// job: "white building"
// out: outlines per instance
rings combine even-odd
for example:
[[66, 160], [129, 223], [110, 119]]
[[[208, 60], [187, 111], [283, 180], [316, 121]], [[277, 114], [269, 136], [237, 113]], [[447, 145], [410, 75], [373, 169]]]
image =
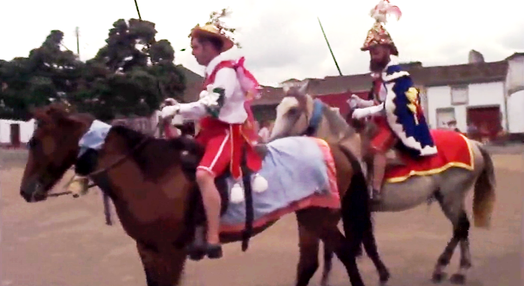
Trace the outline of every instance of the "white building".
[[470, 60], [468, 64], [448, 66], [424, 67], [425, 87], [425, 93], [427, 101], [427, 118], [431, 127], [436, 128], [446, 127], [450, 121], [456, 121], [456, 125], [462, 132], [466, 132], [469, 123], [473, 124], [478, 128], [487, 128], [493, 136], [502, 130], [511, 133], [524, 133], [524, 54], [515, 54], [505, 60], [497, 62], [484, 62], [482, 55], [473, 50], [470, 54]]
[[508, 71], [505, 83], [507, 111], [508, 131], [512, 134], [524, 134], [524, 53], [516, 53], [506, 59], [508, 62]]
[[15, 147], [15, 148], [24, 146], [29, 141], [32, 136], [35, 129], [35, 120], [33, 119], [26, 121], [15, 120], [5, 119], [0, 119], [0, 147]]

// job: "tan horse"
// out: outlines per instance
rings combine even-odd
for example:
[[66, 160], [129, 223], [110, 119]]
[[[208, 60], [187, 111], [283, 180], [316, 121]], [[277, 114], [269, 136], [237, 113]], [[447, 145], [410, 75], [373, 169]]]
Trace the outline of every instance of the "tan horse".
[[[403, 182], [395, 183], [386, 183], [384, 187], [384, 197], [380, 204], [372, 206], [373, 211], [388, 212], [408, 210], [428, 201], [428, 199], [435, 199], [439, 202], [446, 217], [451, 221], [454, 230], [452, 238], [439, 258], [433, 273], [433, 280], [437, 282], [443, 280], [445, 276], [444, 269], [449, 263], [455, 248], [460, 245], [461, 255], [459, 272], [450, 277], [452, 282], [462, 284], [466, 279], [466, 272], [471, 266], [471, 258], [468, 236], [470, 225], [464, 206], [467, 192], [474, 185], [474, 195], [473, 210], [475, 226], [489, 228], [495, 200], [495, 188], [494, 168], [490, 155], [479, 142], [469, 140], [474, 163], [472, 170], [452, 167], [440, 173], [426, 176], [413, 176]], [[365, 157], [370, 135], [368, 131], [374, 129], [369, 125], [361, 135], [362, 141], [356, 133], [355, 129], [347, 124], [341, 116], [319, 101], [306, 94], [307, 83], [302, 83], [297, 85], [285, 87], [286, 96], [277, 107], [277, 116], [270, 140], [287, 136], [305, 135], [317, 136], [333, 142], [340, 140], [342, 145], [351, 145], [353, 150], [361, 151], [361, 156]], [[364, 246], [368, 255], [373, 261], [379, 273], [381, 282], [386, 282], [389, 278], [389, 274], [384, 264], [379, 257], [374, 236], [370, 233], [364, 237]], [[314, 253], [303, 250], [304, 255], [300, 259], [318, 267], [318, 251]], [[326, 246], [325, 265], [323, 283], [327, 283], [327, 279], [331, 264], [330, 260], [329, 247]], [[314, 238], [311, 234], [300, 234], [309, 237], [301, 237], [301, 240], [308, 240], [310, 245], [314, 244], [315, 239], [318, 248], [318, 238]]]
[[[84, 173], [112, 199], [122, 225], [127, 234], [136, 241], [137, 249], [143, 264], [148, 286], [168, 286], [179, 285], [187, 255], [187, 245], [193, 241], [195, 225], [195, 195], [199, 193], [191, 176], [187, 174], [187, 162], [193, 160], [198, 161], [203, 149], [191, 138], [181, 137], [170, 140], [157, 139], [137, 132], [123, 126], [114, 126], [109, 129], [100, 149], [87, 159], [78, 159], [79, 141], [94, 122], [92, 115], [71, 113], [61, 105], [53, 105], [34, 111], [38, 126], [29, 144], [30, 150], [20, 189], [21, 196], [30, 203], [45, 200], [49, 191], [72, 165], [76, 164], [78, 172]], [[341, 210], [311, 207], [295, 211], [301, 230], [312, 233], [332, 249], [345, 265], [352, 285], [359, 286], [364, 285], [355, 260], [355, 253], [362, 241], [363, 234], [371, 231], [371, 222], [364, 177], [357, 171], [360, 167], [356, 158], [335, 144], [329, 144], [337, 171], [337, 183], [342, 205]], [[240, 241], [241, 234], [229, 233], [220, 235], [223, 243]], [[255, 235], [265, 230], [276, 221], [271, 221], [253, 230]], [[347, 238], [336, 228], [341, 215]], [[302, 281], [296, 281], [299, 286], [307, 285]]]

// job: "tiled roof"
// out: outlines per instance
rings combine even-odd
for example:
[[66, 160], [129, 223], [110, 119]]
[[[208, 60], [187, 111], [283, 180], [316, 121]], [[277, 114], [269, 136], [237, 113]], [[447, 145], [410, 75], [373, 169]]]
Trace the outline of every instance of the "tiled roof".
[[261, 98], [254, 101], [252, 105], [272, 105], [280, 103], [280, 102], [284, 96], [284, 93], [281, 87], [262, 86], [263, 88], [261, 92]]
[[[508, 65], [507, 60], [495, 62], [486, 62], [457, 65], [423, 67], [421, 62], [414, 62], [403, 64], [404, 69], [410, 73], [412, 78], [416, 85], [429, 87], [436, 86], [456, 85], [485, 82], [504, 81], [507, 73]], [[371, 78], [369, 73], [343, 76], [328, 76], [322, 79], [308, 79], [309, 83], [308, 92], [312, 95], [334, 94], [352, 92], [356, 93], [369, 90], [371, 86]], [[252, 105], [271, 105], [278, 104], [284, 96], [282, 88], [278, 87], [264, 86], [261, 99], [255, 101]], [[518, 52], [511, 56], [507, 59], [520, 55]], [[287, 81], [293, 81], [296, 79], [291, 79]]]

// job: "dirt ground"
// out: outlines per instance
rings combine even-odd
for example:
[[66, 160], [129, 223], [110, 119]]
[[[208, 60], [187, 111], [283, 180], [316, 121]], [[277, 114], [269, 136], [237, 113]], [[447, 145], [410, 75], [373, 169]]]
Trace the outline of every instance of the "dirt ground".
[[[1, 190], [1, 266], [0, 286], [78, 286], [119, 285], [132, 286], [145, 285], [145, 279], [133, 241], [126, 236], [119, 225], [105, 226], [100, 193], [93, 192], [79, 199], [68, 197], [52, 198], [42, 203], [28, 204], [19, 196], [19, 186], [22, 170], [21, 163], [5, 162], [0, 174]], [[470, 233], [473, 267], [469, 272], [467, 285], [506, 286], [524, 285], [520, 274], [524, 268], [521, 262], [522, 244], [522, 233], [521, 229], [524, 175], [524, 158], [522, 154], [494, 155], [498, 185], [497, 190], [498, 199], [492, 229], [488, 230], [473, 229]], [[252, 240], [250, 250], [246, 253], [241, 252], [239, 243], [225, 246], [225, 257], [219, 261], [188, 262], [183, 285], [188, 286], [234, 286], [247, 285], [276, 286], [293, 285], [298, 254], [296, 224], [293, 216], [288, 216], [266, 232]], [[438, 205], [434, 204], [399, 213], [381, 213], [376, 215], [376, 233], [380, 252], [392, 275], [389, 286], [421, 285], [433, 285], [429, 280], [436, 260], [451, 236], [451, 226], [442, 214]], [[378, 280], [376, 272], [368, 258], [358, 260], [366, 285], [376, 285]], [[332, 286], [349, 285], [346, 274], [341, 264], [337, 259], [332, 276]], [[452, 274], [458, 267], [458, 249], [447, 272]], [[320, 280], [318, 272], [310, 283], [317, 286]], [[471, 195], [468, 201], [468, 212], [471, 213]], [[440, 285], [450, 285], [446, 281]]]

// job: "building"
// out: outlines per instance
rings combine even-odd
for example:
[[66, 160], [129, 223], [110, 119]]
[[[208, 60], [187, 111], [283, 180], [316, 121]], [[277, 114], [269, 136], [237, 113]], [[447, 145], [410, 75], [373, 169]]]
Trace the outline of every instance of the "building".
[[[516, 53], [502, 61], [494, 62], [485, 62], [483, 55], [473, 49], [468, 56], [468, 63], [459, 65], [424, 67], [421, 62], [413, 62], [401, 64], [410, 73], [417, 87], [421, 92], [421, 104], [426, 113], [428, 124], [433, 128], [447, 127], [448, 123], [455, 121], [457, 126], [461, 131], [466, 132], [468, 123], [487, 129], [493, 138], [501, 131], [507, 132], [514, 137], [524, 137], [524, 53]], [[341, 116], [346, 116], [349, 111], [346, 101], [353, 93], [365, 98], [372, 84], [370, 74], [362, 74], [342, 76], [329, 76], [322, 79], [309, 79], [309, 94], [340, 110]], [[254, 109], [258, 118], [266, 118], [273, 119], [275, 115], [275, 108], [284, 96], [281, 88], [264, 88], [267, 95], [254, 103]]]
[[508, 132], [515, 137], [519, 137], [522, 141], [524, 138], [524, 53], [516, 53], [506, 59], [508, 63], [508, 70], [505, 81], [506, 102], [507, 120], [508, 125], [507, 128]]
[[25, 147], [28, 142], [31, 138], [35, 129], [35, 120], [33, 119], [26, 121], [15, 120], [5, 119], [0, 119], [0, 147], [5, 148], [21, 148]]

